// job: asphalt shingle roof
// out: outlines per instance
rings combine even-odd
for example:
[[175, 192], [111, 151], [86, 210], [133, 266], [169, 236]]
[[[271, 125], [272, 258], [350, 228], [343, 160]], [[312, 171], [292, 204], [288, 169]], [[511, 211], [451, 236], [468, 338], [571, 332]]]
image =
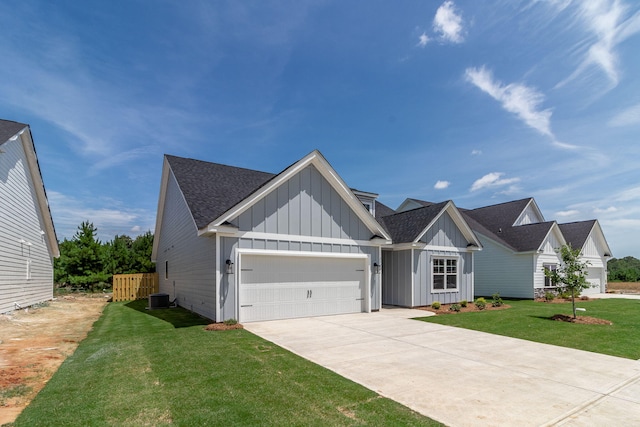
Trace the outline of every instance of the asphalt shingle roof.
[[203, 228], [229, 209], [239, 203], [276, 176], [275, 174], [181, 157], [166, 155], [167, 160], [182, 192], [198, 229]]
[[28, 125], [20, 123], [19, 122], [11, 121], [0, 119], [0, 144], [2, 144], [8, 140], [19, 132]]
[[512, 226], [532, 199], [528, 198], [469, 210], [461, 210], [465, 218], [474, 231], [491, 238], [516, 251], [525, 252], [539, 249], [544, 239], [555, 222], [551, 221], [517, 226]]
[[574, 249], [582, 249], [590, 232], [592, 230], [596, 220], [586, 220], [588, 221], [583, 221], [561, 224], [559, 224], [560, 229], [566, 240]]
[[446, 205], [448, 201], [437, 203], [422, 207], [381, 217], [379, 220], [390, 234], [392, 238], [393, 243], [409, 243], [415, 241], [421, 232], [433, 221]]

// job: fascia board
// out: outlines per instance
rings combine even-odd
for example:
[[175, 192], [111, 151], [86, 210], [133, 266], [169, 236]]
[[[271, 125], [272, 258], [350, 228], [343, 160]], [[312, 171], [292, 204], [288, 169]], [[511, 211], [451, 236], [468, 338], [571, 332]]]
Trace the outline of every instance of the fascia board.
[[160, 191], [159, 196], [157, 209], [156, 222], [154, 232], [154, 238], [152, 247], [151, 262], [157, 262], [157, 253], [160, 238], [161, 226], [163, 219], [164, 210], [170, 167], [167, 159], [165, 155], [163, 162]]
[[276, 189], [285, 182], [312, 163], [320, 173], [341, 196], [351, 208], [373, 233], [390, 240], [392, 239], [360, 202], [350, 189], [318, 151], [315, 150], [282, 172], [265, 185], [257, 190], [241, 202], [224, 213], [205, 227], [203, 230], [211, 228], [215, 228], [231, 220], [244, 212], [260, 200]]
[[535, 203], [535, 199], [531, 198], [530, 200], [519, 215], [518, 216], [513, 224], [511, 225], [512, 227], [521, 220], [522, 217], [529, 207], [530, 206], [532, 206], [537, 215], [539, 216], [541, 220], [540, 222], [545, 222], [544, 216], [543, 215], [536, 202]]
[[598, 220], [596, 219], [591, 231], [590, 231], [589, 235], [590, 235], [596, 231], [596, 225], [597, 227], [597, 231], [598, 237], [604, 245], [605, 247], [605, 253], [609, 254], [609, 256], [613, 257], [612, 252], [602, 229]]
[[27, 126], [15, 136], [19, 136], [26, 156], [31, 177], [34, 184], [36, 196], [38, 202], [38, 206], [44, 221], [45, 231], [51, 254], [54, 258], [58, 258], [60, 254], [57, 238], [45, 189], [33, 140], [29, 127]]

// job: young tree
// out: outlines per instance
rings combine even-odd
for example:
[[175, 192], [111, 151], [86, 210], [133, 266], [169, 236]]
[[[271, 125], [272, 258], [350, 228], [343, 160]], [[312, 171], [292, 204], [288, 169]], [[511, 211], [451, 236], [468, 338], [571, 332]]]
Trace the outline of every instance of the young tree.
[[101, 244], [96, 237], [97, 230], [92, 223], [85, 221], [78, 228], [76, 233], [72, 239], [67, 252], [65, 262], [68, 281], [71, 285], [84, 288], [91, 287], [96, 283], [107, 281], [107, 276], [103, 271], [103, 265], [102, 248]]
[[550, 278], [553, 283], [557, 284], [560, 289], [571, 293], [573, 314], [574, 320], [576, 317], [575, 297], [580, 295], [582, 291], [590, 286], [586, 279], [588, 272], [588, 266], [591, 264], [587, 261], [580, 261], [580, 249], [574, 249], [569, 245], [564, 245], [558, 251], [561, 257], [562, 263], [560, 267], [556, 270], [543, 269], [545, 276]]

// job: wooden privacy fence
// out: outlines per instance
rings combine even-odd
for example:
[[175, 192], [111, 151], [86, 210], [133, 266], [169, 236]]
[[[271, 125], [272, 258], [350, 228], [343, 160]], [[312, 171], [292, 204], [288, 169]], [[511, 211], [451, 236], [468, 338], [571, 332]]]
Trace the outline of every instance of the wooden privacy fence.
[[158, 273], [140, 273], [138, 274], [129, 274], [113, 275], [113, 302], [141, 299], [146, 298], [151, 294], [159, 292], [159, 286]]

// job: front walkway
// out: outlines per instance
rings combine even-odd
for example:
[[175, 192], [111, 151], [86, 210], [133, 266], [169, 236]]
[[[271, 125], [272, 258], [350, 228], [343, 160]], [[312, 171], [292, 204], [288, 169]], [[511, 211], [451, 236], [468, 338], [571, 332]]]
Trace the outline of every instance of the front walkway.
[[425, 311], [405, 309], [384, 309], [380, 312], [251, 323], [245, 325], [246, 329], [272, 342], [449, 426], [543, 426], [547, 425], [590, 426], [630, 425], [640, 420], [640, 361], [631, 360], [413, 320], [408, 318], [429, 315]]

